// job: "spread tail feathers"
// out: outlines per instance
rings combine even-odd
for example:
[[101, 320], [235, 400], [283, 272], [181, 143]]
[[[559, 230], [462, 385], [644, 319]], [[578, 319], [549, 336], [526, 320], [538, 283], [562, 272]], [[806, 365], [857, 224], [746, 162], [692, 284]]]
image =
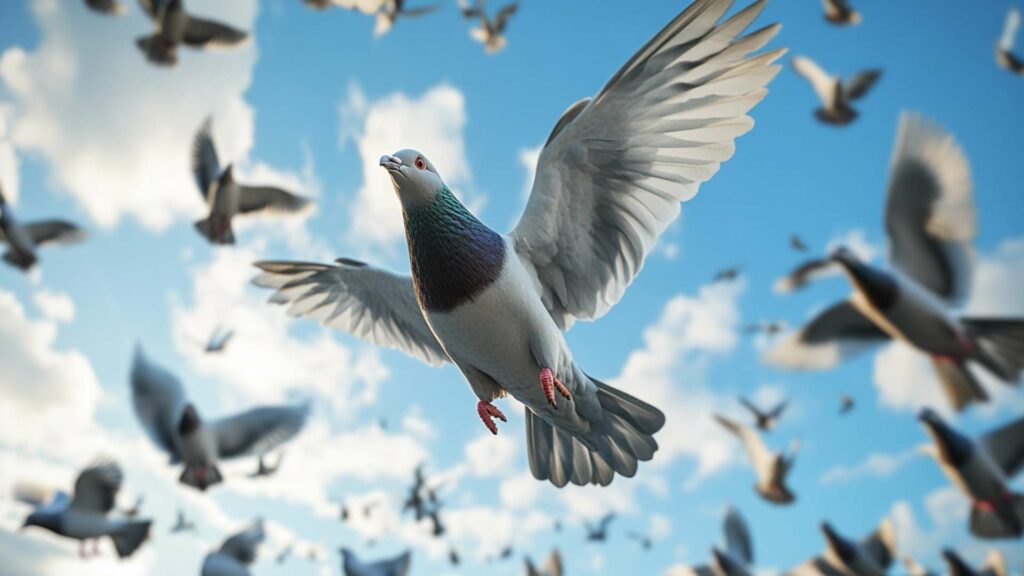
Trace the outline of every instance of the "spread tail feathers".
[[946, 358], [935, 358], [932, 362], [946, 396], [957, 412], [962, 410], [974, 402], [982, 403], [987, 402], [989, 398], [986, 392], [981, 386], [975, 377], [968, 369], [966, 363], [958, 360]]
[[125, 558], [130, 556], [147, 540], [151, 526], [151, 521], [147, 521], [129, 522], [116, 532], [111, 535], [117, 553], [120, 558]]
[[977, 349], [974, 358], [987, 369], [1006, 383], [1015, 384], [1019, 381], [1024, 370], [1024, 319], [996, 319], [964, 318], [962, 322], [977, 345]]
[[209, 487], [222, 482], [223, 478], [217, 466], [213, 465], [205, 468], [192, 466], [186, 466], [179, 479], [183, 483], [198, 489], [203, 492]]
[[230, 219], [219, 219], [212, 216], [196, 222], [195, 227], [198, 232], [212, 243], [226, 245], [235, 243], [235, 239]]
[[592, 379], [598, 389], [598, 398], [605, 416], [603, 421], [594, 423], [591, 431], [584, 436], [577, 436], [549, 424], [531, 411], [526, 409], [528, 456], [532, 474], [539, 480], [550, 480], [556, 487], [562, 487], [571, 482], [576, 485], [595, 484], [606, 486], [612, 482], [615, 473], [628, 477], [634, 476], [639, 462], [650, 460], [658, 447], [653, 435], [664, 426], [665, 416], [660, 410], [621, 391]]
[[1024, 495], [1018, 494], [1008, 494], [1006, 501], [994, 505], [989, 503], [973, 502], [970, 514], [970, 532], [977, 537], [990, 539], [1013, 538], [1018, 538], [1024, 535]]

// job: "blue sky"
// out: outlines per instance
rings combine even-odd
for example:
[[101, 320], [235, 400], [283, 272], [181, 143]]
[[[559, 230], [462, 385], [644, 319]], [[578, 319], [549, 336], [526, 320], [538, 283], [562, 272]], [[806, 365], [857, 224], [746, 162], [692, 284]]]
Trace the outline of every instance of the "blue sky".
[[[130, 15], [111, 19], [89, 13], [76, 1], [20, 0], [0, 6], [0, 181], [22, 219], [60, 216], [78, 221], [92, 233], [81, 246], [44, 250], [40, 267], [28, 276], [0, 266], [0, 387], [9, 405], [0, 409], [0, 556], [11, 557], [22, 574], [197, 574], [204, 553], [257, 514], [272, 522], [271, 537], [253, 574], [313, 573], [304, 558], [279, 567], [271, 557], [290, 540], [319, 549], [319, 573], [338, 574], [338, 544], [372, 557], [414, 546], [413, 574], [477, 573], [488, 555], [511, 543], [517, 559], [489, 566], [495, 574], [519, 574], [522, 553], [537, 557], [558, 546], [571, 574], [663, 574], [673, 566], [706, 561], [728, 503], [743, 511], [753, 531], [757, 567], [768, 573], [794, 566], [823, 548], [817, 524], [827, 518], [848, 535], [865, 535], [886, 515], [896, 522], [903, 549], [937, 570], [941, 546], [954, 546], [979, 563], [989, 546], [966, 536], [966, 503], [915, 446], [927, 440], [913, 416], [919, 406], [942, 402], [926, 365], [899, 347], [883, 348], [826, 373], [789, 373], [758, 361], [768, 343], [741, 334], [744, 323], [782, 319], [793, 327], [849, 290], [841, 279], [824, 279], [799, 295], [781, 296], [772, 291], [774, 280], [802, 258], [786, 242], [796, 232], [818, 252], [832, 243], [856, 241], [883, 259], [882, 203], [894, 133], [901, 111], [922, 112], [954, 134], [970, 161], [979, 218], [977, 279], [968, 310], [1023, 315], [1024, 235], [1020, 151], [1024, 82], [996, 67], [992, 50], [1010, 1], [990, 0], [967, 12], [954, 1], [863, 3], [864, 24], [841, 30], [825, 24], [816, 2], [773, 1], [757, 21], [784, 23], [772, 47], [785, 47], [845, 76], [871, 66], [886, 70], [853, 126], [836, 130], [813, 121], [814, 93], [787, 67], [776, 78], [734, 156], [683, 210], [621, 302], [597, 322], [578, 324], [567, 337], [585, 370], [660, 402], [669, 419], [657, 457], [633, 480], [617, 479], [609, 489], [554, 488], [528, 479], [520, 407], [501, 405], [512, 417], [493, 440], [476, 418], [474, 397], [455, 368], [436, 369], [305, 321], [289, 319], [249, 282], [253, 259], [278, 258], [326, 261], [338, 256], [356, 256], [401, 272], [407, 268], [397, 204], [375, 159], [405, 146], [420, 148], [484, 221], [503, 232], [515, 222], [525, 201], [529, 159], [566, 107], [595, 91], [686, 2], [526, 1], [509, 25], [507, 50], [490, 57], [470, 38], [453, 2], [429, 17], [399, 22], [385, 38], [372, 37], [373, 18], [345, 10], [311, 11], [295, 0], [190, 0], [189, 9], [254, 31], [254, 42], [238, 52], [184, 53], [176, 70], [151, 69], [131, 43], [149, 27], [134, 5]], [[228, 484], [204, 496], [186, 490], [141, 433], [129, 408], [127, 376], [135, 341], [156, 361], [175, 369], [204, 413], [217, 414], [263, 402], [310, 396], [316, 405], [313, 423], [287, 452], [281, 475], [257, 482], [243, 478], [254, 462], [228, 466]], [[69, 486], [75, 470], [103, 452], [127, 466], [126, 503], [140, 492], [157, 523], [153, 540], [131, 563], [79, 562], [73, 546], [42, 533], [15, 534], [26, 509], [6, 499], [14, 482], [29, 479]], [[316, 198], [317, 210], [305, 218], [258, 220], [238, 227], [239, 246], [213, 249], [191, 229], [203, 210], [186, 164], [192, 134], [210, 113], [222, 158], [236, 160], [244, 177], [279, 183]], [[752, 475], [736, 445], [709, 420], [715, 409], [741, 416], [733, 396], [792, 397], [790, 412], [767, 442], [778, 449], [799, 437], [802, 448], [791, 480], [799, 501], [777, 509], [755, 497]], [[446, 565], [447, 542], [434, 541], [396, 509], [413, 467], [423, 459], [448, 503], [449, 538], [467, 561], [457, 570]], [[993, 384], [997, 402], [956, 419], [964, 429], [980, 433], [1024, 411], [1022, 393]], [[239, 332], [224, 357], [205, 357], [195, 342], [221, 323]], [[346, 526], [336, 520], [337, 502], [383, 501], [378, 515]], [[607, 545], [584, 544], [581, 521], [617, 511]], [[180, 505], [200, 522], [198, 537], [166, 534]], [[654, 533], [654, 548], [646, 553], [624, 535], [629, 530]], [[741, 265], [738, 283], [709, 285], [716, 271]], [[842, 393], [854, 395], [858, 408], [844, 420], [834, 416]], [[1024, 563], [1024, 545], [1003, 544], [1014, 568]]]

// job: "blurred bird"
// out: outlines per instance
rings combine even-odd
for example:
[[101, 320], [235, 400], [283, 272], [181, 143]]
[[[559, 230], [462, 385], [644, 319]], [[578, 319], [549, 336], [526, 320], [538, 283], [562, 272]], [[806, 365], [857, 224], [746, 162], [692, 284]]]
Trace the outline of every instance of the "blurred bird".
[[0, 187], [0, 242], [7, 243], [7, 248], [2, 257], [5, 262], [23, 271], [31, 269], [37, 262], [36, 248], [48, 245], [65, 245], [79, 242], [85, 238], [85, 233], [74, 224], [61, 220], [44, 220], [20, 224], [15, 217], [12, 208], [7, 202]]
[[770, 452], [757, 432], [753, 429], [733, 421], [720, 415], [714, 415], [716, 420], [740, 440], [757, 477], [755, 491], [766, 500], [775, 504], [791, 504], [797, 497], [786, 484], [786, 479], [794, 464], [798, 445], [796, 441], [792, 441], [788, 455], [781, 451], [776, 453]]
[[720, 547], [716, 546], [712, 548], [711, 560], [709, 565], [700, 565], [673, 571], [667, 576], [752, 576], [754, 572], [752, 568], [754, 558], [752, 541], [747, 524], [738, 511], [730, 506], [726, 511], [723, 522], [724, 546]]
[[131, 507], [122, 510], [122, 515], [126, 518], [132, 519], [138, 516], [141, 510], [141, 507], [144, 502], [144, 495], [139, 495]]
[[470, 34], [473, 39], [484, 44], [486, 53], [493, 54], [502, 50], [507, 42], [504, 32], [510, 18], [518, 9], [518, 1], [511, 2], [503, 6], [495, 15], [493, 19], [488, 18], [485, 8], [485, 0], [475, 0], [471, 5], [470, 0], [459, 0], [459, 7], [465, 20], [479, 19], [479, 26], [470, 30]]
[[718, 271], [713, 278], [713, 282], [717, 283], [720, 282], [730, 282], [735, 280], [740, 276], [740, 271], [738, 267], [731, 267]]
[[822, 0], [822, 4], [825, 12], [824, 16], [827, 21], [837, 26], [858, 25], [861, 21], [861, 16], [859, 12], [855, 11], [847, 0]]
[[1024, 495], [1011, 491], [1010, 481], [1024, 466], [1024, 417], [1019, 418], [975, 440], [971, 439], [954, 429], [932, 410], [926, 409], [918, 416], [934, 443], [923, 448], [936, 461], [949, 480], [972, 502], [969, 523], [971, 534], [981, 538], [1018, 538], [1024, 535]]
[[976, 230], [972, 185], [967, 160], [952, 137], [920, 116], [905, 114], [901, 117], [891, 169], [885, 219], [892, 270], [884, 271], [863, 262], [849, 250], [840, 248], [830, 257], [839, 265], [854, 287], [852, 297], [825, 310], [801, 330], [785, 339], [765, 357], [767, 361], [783, 367], [801, 369], [825, 369], [869, 346], [895, 338], [928, 355], [951, 404], [959, 411], [972, 403], [987, 401], [988, 395], [968, 368], [969, 363], [977, 363], [1007, 384], [1017, 383], [1024, 368], [1024, 319], [1005, 319], [958, 317], [952, 310], [966, 295], [971, 279], [972, 243]]
[[216, 22], [191, 16], [184, 9], [182, 0], [139, 0], [140, 4], [155, 26], [156, 30], [153, 34], [138, 38], [135, 42], [150, 63], [163, 66], [174, 66], [177, 62], [177, 46], [182, 45], [203, 50], [212, 48], [233, 47], [244, 44], [250, 38], [247, 32]]
[[183, 510], [179, 509], [177, 513], [176, 521], [169, 531], [172, 533], [179, 533], [187, 531], [195, 531], [196, 526], [193, 521], [186, 519]]
[[538, 569], [527, 556], [524, 560], [525, 564], [526, 576], [563, 576], [563, 563], [559, 550], [553, 549], [542, 567]]
[[590, 542], [605, 542], [608, 536], [608, 530], [612, 521], [616, 518], [614, 513], [608, 513], [599, 520], [595, 526], [586, 521], [584, 527], [587, 533], [586, 540]]
[[854, 398], [847, 394], [843, 394], [840, 399], [840, 409], [839, 411], [840, 415], [845, 415], [852, 411], [855, 406], [855, 402]]
[[786, 276], [778, 280], [775, 284], [774, 288], [777, 293], [789, 293], [801, 289], [805, 286], [812, 280], [822, 276], [824, 272], [830, 269], [834, 266], [834, 262], [829, 258], [815, 258], [803, 262], [794, 269]]
[[878, 529], [860, 542], [850, 540], [836, 532], [827, 521], [820, 525], [826, 541], [827, 548], [825, 552], [788, 572], [783, 576], [884, 576], [895, 557], [896, 549], [896, 532], [890, 521], [886, 519], [881, 524]]
[[374, 31], [375, 36], [381, 36], [388, 32], [394, 24], [398, 18], [416, 17], [428, 14], [437, 10], [441, 5], [435, 4], [412, 8], [405, 7], [406, 0], [385, 0], [382, 5], [377, 15], [377, 19]]
[[432, 535], [435, 537], [440, 537], [445, 533], [446, 529], [440, 518], [440, 506], [436, 506], [430, 509], [426, 514], [432, 525]]
[[203, 421], [194, 405], [188, 401], [183, 386], [174, 375], [149, 361], [140, 346], [136, 346], [131, 374], [131, 386], [132, 398], [137, 419], [155, 444], [170, 455], [172, 464], [183, 463], [185, 468], [179, 479], [183, 483], [203, 491], [223, 480], [217, 465], [218, 460], [265, 454], [293, 438], [304, 426], [311, 410], [308, 403], [292, 406], [268, 406], [255, 408], [235, 415], [208, 422]]
[[85, 0], [85, 5], [92, 10], [96, 12], [111, 15], [121, 15], [127, 13], [127, 6], [118, 0]]
[[279, 469], [283, 460], [283, 451], [278, 456], [276, 463], [272, 466], [266, 463], [266, 455], [260, 454], [258, 458], [258, 469], [249, 475], [250, 478], [267, 477], [276, 473]]
[[415, 467], [413, 483], [409, 490], [405, 501], [403, 504], [403, 512], [411, 511], [414, 515], [416, 522], [420, 521], [425, 516], [425, 503], [423, 493], [425, 482], [425, 478], [423, 472], [423, 464]]
[[293, 551], [293, 544], [288, 544], [285, 548], [281, 550], [276, 557], [276, 563], [280, 565], [280, 564], [284, 564], [291, 555]]
[[514, 551], [513, 546], [509, 545], [503, 548], [499, 553], [498, 560], [505, 560], [510, 559]]
[[374, 562], [361, 562], [352, 551], [346, 548], [339, 549], [342, 556], [342, 571], [344, 576], [406, 576], [409, 572], [411, 564], [411, 551], [407, 551], [393, 558], [381, 560]]
[[86, 558], [86, 541], [93, 540], [93, 555], [97, 555], [99, 538], [110, 537], [120, 558], [130, 557], [148, 538], [152, 522], [110, 517], [109, 513], [114, 509], [117, 495], [123, 480], [123, 474], [119, 465], [112, 461], [104, 460], [91, 465], [80, 473], [75, 483], [72, 497], [61, 491], [50, 491], [31, 485], [19, 485], [15, 490], [15, 499], [34, 507], [34, 511], [25, 519], [22, 529], [33, 526], [49, 530], [55, 534], [79, 541], [79, 555]]
[[449, 548], [448, 555], [449, 563], [453, 566], [458, 566], [461, 561], [460, 555], [458, 554], [457, 550], [453, 548]]
[[789, 243], [791, 248], [796, 251], [801, 252], [806, 252], [810, 249], [799, 236], [795, 234], [790, 236]]
[[780, 417], [787, 407], [788, 401], [784, 400], [778, 403], [770, 410], [764, 411], [742, 396], [738, 396], [738, 401], [755, 417], [757, 429], [764, 431], [770, 431], [776, 426]]
[[210, 335], [205, 345], [204, 351], [207, 353], [222, 353], [225, 349], [228, 343], [234, 337], [234, 330], [224, 329], [221, 327], [217, 327]]
[[901, 558], [906, 569], [908, 576], [939, 576], [937, 573], [933, 572], [922, 565], [909, 555], [905, 555]]
[[1013, 52], [1016, 38], [1020, 27], [1021, 19], [1021, 15], [1020, 10], [1015, 7], [1011, 7], [1008, 11], [1005, 21], [1003, 32], [996, 46], [996, 60], [998, 65], [1017, 75], [1024, 75], [1024, 60]]
[[750, 324], [744, 327], [744, 332], [747, 334], [753, 334], [760, 333], [769, 337], [777, 335], [785, 330], [785, 323], [776, 321], [774, 322], [763, 322]]
[[949, 569], [949, 576], [1008, 576], [1008, 572], [1005, 559], [1000, 551], [995, 549], [991, 550], [982, 569], [977, 570], [968, 564], [952, 549], [947, 548], [941, 551]]
[[796, 72], [809, 82], [820, 100], [822, 106], [815, 110], [815, 117], [823, 123], [840, 126], [849, 124], [857, 118], [859, 114], [851, 104], [865, 96], [879, 79], [882, 73], [880, 69], [872, 69], [861, 72], [844, 82], [837, 76], [832, 76], [823, 71], [814, 61], [806, 57], [797, 56], [792, 59], [792, 64]]
[[653, 543], [651, 536], [634, 531], [627, 531], [626, 534], [627, 538], [636, 541], [641, 548], [646, 551], [651, 550]]
[[249, 527], [225, 540], [218, 550], [207, 555], [204, 560], [201, 571], [201, 576], [246, 576], [250, 575], [249, 568], [256, 560], [259, 546], [265, 541], [264, 521], [259, 517]]
[[277, 188], [268, 186], [249, 186], [238, 183], [234, 177], [232, 163], [222, 170], [211, 133], [212, 119], [208, 117], [194, 138], [192, 153], [192, 169], [198, 187], [209, 208], [209, 217], [194, 224], [200, 234], [214, 244], [234, 244], [235, 240], [232, 223], [235, 216], [261, 213], [297, 213], [312, 206], [309, 200]]
[[517, 229], [504, 237], [487, 227], [457, 200], [432, 164], [420, 153], [407, 149], [381, 158], [402, 204], [413, 279], [346, 259], [337, 266], [288, 262], [260, 262], [256, 285], [276, 289], [272, 303], [291, 303], [291, 314], [306, 315], [382, 345], [397, 347], [434, 365], [454, 361], [478, 397], [477, 414], [493, 434], [505, 416], [492, 401], [509, 394], [526, 406], [527, 456], [533, 476], [561, 487], [568, 483], [608, 485], [616, 475], [634, 477], [639, 462], [650, 460], [658, 447], [653, 436], [664, 424], [664, 414], [652, 406], [586, 375], [576, 362], [562, 332], [576, 321], [599, 318], [623, 295], [659, 236], [678, 215], [681, 201], [690, 198], [733, 152], [733, 139], [753, 126], [746, 114], [765, 94], [764, 85], [777, 73], [778, 50], [752, 56], [778, 32], [774, 25], [738, 38], [765, 5], [759, 1], [716, 25], [731, 5], [730, 0], [697, 0], [640, 50], [594, 98], [575, 103], [557, 123], [541, 153], [532, 195]]

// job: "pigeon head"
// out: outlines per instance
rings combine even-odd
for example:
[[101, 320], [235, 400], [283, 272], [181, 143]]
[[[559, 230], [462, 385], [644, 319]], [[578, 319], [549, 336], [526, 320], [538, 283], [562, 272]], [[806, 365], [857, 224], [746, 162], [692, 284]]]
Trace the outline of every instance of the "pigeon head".
[[888, 309], [894, 302], [898, 294], [898, 289], [895, 279], [889, 274], [864, 263], [859, 257], [846, 247], [840, 247], [831, 255], [830, 260], [840, 265], [852, 281], [876, 307], [882, 310]]
[[196, 409], [191, 403], [185, 406], [179, 422], [178, 431], [179, 435], [184, 436], [192, 434], [198, 429], [201, 424], [200, 418]]
[[923, 424], [936, 445], [942, 459], [957, 467], [964, 465], [969, 460], [972, 450], [972, 444], [967, 438], [948, 425], [937, 413], [930, 409], [924, 409], [918, 417]]
[[424, 204], [433, 199], [436, 193], [446, 185], [434, 166], [426, 157], [416, 150], [404, 149], [390, 156], [386, 155], [381, 157], [379, 163], [390, 175], [395, 190], [404, 207]]
[[46, 529], [56, 533], [60, 533], [60, 514], [53, 512], [41, 511], [37, 511], [30, 514], [25, 520], [21, 528], [23, 530], [33, 526]]
[[849, 567], [856, 559], [857, 553], [856, 547], [849, 541], [835, 531], [829, 523], [825, 522], [820, 526], [828, 546], [828, 547], [841, 562]]

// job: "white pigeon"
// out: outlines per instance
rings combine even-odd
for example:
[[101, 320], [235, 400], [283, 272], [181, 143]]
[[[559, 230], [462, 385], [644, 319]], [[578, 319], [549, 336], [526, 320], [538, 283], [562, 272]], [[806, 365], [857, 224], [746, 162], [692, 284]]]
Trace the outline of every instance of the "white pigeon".
[[1021, 23], [1021, 13], [1019, 9], [1015, 7], [1011, 7], [1008, 11], [1004, 24], [1004, 28], [1001, 36], [996, 46], [996, 60], [998, 65], [1017, 75], [1024, 75], [1024, 60], [1013, 51], [1016, 39]]
[[553, 549], [544, 564], [539, 568], [534, 565], [529, 557], [525, 558], [525, 572], [526, 576], [564, 576], [563, 563], [560, 552], [556, 549]]
[[949, 576], [1008, 576], [1008, 572], [1005, 559], [1000, 551], [996, 549], [990, 551], [985, 564], [979, 571], [971, 566], [953, 550], [946, 548], [942, 553], [949, 569]]
[[926, 409], [918, 416], [933, 441], [926, 449], [949, 479], [972, 502], [969, 523], [971, 533], [980, 538], [1019, 538], [1024, 536], [1024, 495], [1010, 491], [1010, 479], [1024, 468], [1024, 417], [1018, 418], [974, 441], [950, 426], [934, 411]]
[[479, 22], [479, 26], [470, 30], [470, 34], [473, 39], [483, 44], [487, 54], [493, 54], [502, 50], [507, 43], [504, 33], [511, 16], [515, 14], [518, 8], [518, 1], [514, 1], [504, 5], [491, 19], [486, 15], [485, 0], [476, 0], [471, 5], [468, 0], [459, 0], [459, 6], [464, 18], [468, 20], [477, 19]]
[[848, 539], [835, 531], [829, 523], [825, 522], [821, 527], [827, 545], [824, 553], [785, 573], [784, 576], [884, 576], [895, 558], [896, 550], [896, 532], [891, 522], [886, 518], [877, 530], [859, 542]]
[[870, 346], [895, 338], [929, 356], [950, 403], [959, 410], [974, 402], [987, 401], [987, 394], [967, 367], [971, 362], [980, 365], [1007, 384], [1017, 383], [1024, 368], [1024, 320], [961, 317], [952, 311], [964, 298], [971, 279], [972, 242], [976, 229], [972, 186], [968, 162], [952, 136], [919, 116], [906, 114], [901, 117], [890, 173], [885, 212], [885, 226], [889, 240], [889, 258], [892, 269], [886, 272], [863, 262], [846, 248], [834, 252], [832, 262], [839, 265], [855, 289], [849, 299], [824, 310], [800, 330], [781, 339], [780, 343], [765, 356], [765, 360], [780, 367], [796, 369], [826, 369]]
[[63, 220], [43, 220], [20, 224], [0, 189], [0, 242], [6, 243], [7, 247], [2, 257], [5, 262], [23, 271], [31, 269], [38, 262], [37, 248], [49, 245], [65, 245], [79, 242], [85, 238], [85, 232], [73, 224]]
[[373, 562], [361, 562], [352, 551], [342, 547], [339, 551], [342, 557], [342, 571], [344, 576], [408, 576], [411, 564], [411, 551], [407, 551], [395, 557]]
[[774, 453], [769, 451], [759, 433], [752, 428], [738, 423], [720, 415], [715, 415], [715, 419], [740, 440], [757, 477], [755, 491], [764, 499], [775, 504], [790, 504], [796, 499], [795, 495], [786, 483], [787, 477], [794, 464], [798, 445], [796, 441], [792, 442], [788, 455], [781, 451]]
[[127, 13], [127, 6], [118, 0], [84, 0], [87, 7], [96, 12], [104, 14], [117, 15], [121, 15]]
[[208, 217], [195, 223], [195, 227], [200, 234], [214, 244], [233, 244], [235, 240], [232, 224], [233, 218], [239, 215], [248, 215], [260, 213], [296, 213], [306, 209], [312, 204], [309, 200], [278, 188], [269, 186], [248, 186], [237, 182], [234, 177], [232, 163], [222, 170], [211, 132], [212, 120], [208, 117], [194, 138], [192, 153], [192, 168], [197, 186], [210, 211]]
[[862, 19], [860, 13], [853, 9], [847, 0], [822, 0], [822, 6], [824, 10], [824, 16], [827, 21], [835, 25], [840, 26], [856, 25], [860, 23]]
[[255, 562], [259, 547], [265, 539], [264, 523], [262, 518], [258, 518], [249, 527], [225, 540], [218, 550], [207, 555], [204, 560], [201, 570], [201, 576], [246, 576], [250, 575], [249, 566]]
[[177, 62], [177, 46], [182, 45], [197, 49], [207, 49], [221, 47], [236, 47], [248, 42], [250, 38], [248, 33], [221, 23], [192, 16], [185, 11], [182, 0], [138, 0], [141, 6], [153, 23], [156, 29], [154, 33], [137, 39], [136, 44], [151, 63], [164, 66], [174, 66]]
[[840, 126], [853, 122], [860, 115], [852, 106], [852, 102], [863, 98], [872, 88], [881, 76], [881, 70], [875, 69], [862, 71], [845, 82], [837, 76], [830, 75], [824, 71], [810, 58], [798, 56], [791, 59], [794, 70], [810, 83], [820, 101], [821, 106], [815, 111], [815, 117], [823, 123]]
[[110, 537], [120, 558], [130, 557], [148, 538], [152, 521], [110, 517], [109, 513], [114, 509], [117, 495], [123, 480], [123, 473], [115, 461], [98, 461], [81, 472], [76, 480], [73, 495], [69, 498], [66, 493], [58, 491], [48, 495], [37, 487], [23, 486], [16, 489], [16, 499], [36, 507], [24, 522], [23, 529], [33, 526], [40, 527], [62, 536], [80, 541], [80, 556], [86, 557], [85, 543], [92, 539], [94, 543], [94, 554], [98, 553], [99, 538]]
[[136, 415], [140, 423], [157, 447], [169, 454], [172, 464], [183, 463], [185, 467], [179, 479], [183, 483], [203, 490], [224, 480], [216, 464], [220, 460], [267, 453], [295, 437], [305, 425], [310, 412], [310, 404], [257, 407], [238, 414], [207, 422], [201, 419], [195, 406], [189, 402], [180, 381], [171, 373], [149, 361], [140, 347], [136, 347], [131, 374], [132, 398]]
[[730, 506], [726, 512], [723, 523], [724, 547], [712, 547], [712, 557], [709, 565], [687, 566], [674, 568], [667, 576], [750, 576], [754, 574], [752, 567], [754, 558], [752, 541], [748, 526], [740, 513]]
[[765, 85], [779, 70], [773, 63], [785, 50], [756, 54], [779, 30], [776, 24], [741, 37], [765, 4], [761, 0], [718, 23], [732, 4], [729, 0], [696, 0], [635, 54], [596, 96], [573, 104], [557, 123], [540, 155], [533, 191], [519, 225], [506, 236], [489, 229], [456, 199], [431, 162], [414, 150], [404, 150], [379, 161], [390, 174], [403, 211], [413, 277], [396, 275], [346, 258], [333, 265], [286, 262], [256, 263], [265, 272], [255, 279], [256, 285], [278, 289], [271, 302], [290, 303], [289, 314], [307, 316], [381, 345], [399, 348], [434, 365], [452, 361], [458, 366], [478, 398], [477, 411], [487, 428], [497, 433], [493, 418], [506, 419], [492, 401], [510, 394], [525, 405], [529, 465], [535, 478], [556, 484], [609, 484], [616, 473], [632, 478], [640, 461], [650, 460], [658, 447], [652, 435], [664, 425], [664, 415], [658, 409], [588, 376], [575, 361], [563, 333], [577, 320], [593, 320], [605, 314], [623, 295], [661, 234], [678, 216], [680, 209], [734, 152], [734, 140], [754, 125], [746, 113], [766, 95]]

